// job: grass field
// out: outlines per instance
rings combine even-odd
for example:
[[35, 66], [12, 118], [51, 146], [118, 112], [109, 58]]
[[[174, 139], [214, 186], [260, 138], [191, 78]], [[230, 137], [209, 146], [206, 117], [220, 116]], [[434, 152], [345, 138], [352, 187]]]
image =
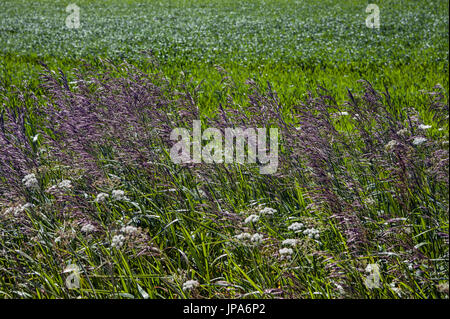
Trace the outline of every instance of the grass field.
[[[278, 0], [256, 1], [79, 1], [81, 28], [70, 29], [65, 26], [67, 1], [1, 1], [0, 10], [0, 298], [448, 298], [448, 177], [449, 1], [376, 1], [380, 9], [380, 29], [366, 27], [368, 1], [298, 1]], [[261, 175], [256, 164], [174, 164], [169, 155], [169, 131], [177, 126], [191, 129], [194, 119], [202, 119], [202, 127], [275, 127], [280, 129], [279, 164], [276, 175]], [[379, 271], [375, 288], [367, 287], [375, 266]], [[70, 290], [66, 279], [76, 274], [80, 285]]]

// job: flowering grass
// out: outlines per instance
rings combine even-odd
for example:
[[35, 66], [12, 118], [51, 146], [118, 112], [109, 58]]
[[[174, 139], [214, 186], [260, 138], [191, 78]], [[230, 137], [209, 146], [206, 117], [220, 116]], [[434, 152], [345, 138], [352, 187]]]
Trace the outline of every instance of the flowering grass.
[[[120, 65], [105, 63], [100, 70], [75, 71], [76, 80], [69, 83], [65, 75], [44, 68], [41, 99], [31, 96], [25, 99], [17, 92], [17, 108], [2, 115], [0, 145], [9, 153], [2, 153], [0, 188], [2, 195], [1, 225], [0, 288], [3, 297], [52, 298], [343, 298], [443, 298], [448, 296], [448, 130], [448, 98], [439, 86], [426, 95], [435, 119], [426, 124], [415, 109], [393, 105], [387, 90], [380, 95], [368, 82], [361, 82], [359, 90], [348, 92], [348, 102], [339, 104], [322, 88], [285, 113], [272, 87], [264, 88], [249, 80], [249, 106], [244, 112], [231, 99], [213, 116], [200, 116], [195, 102], [195, 92], [182, 84], [168, 83], [162, 73], [148, 74], [127, 63]], [[199, 115], [207, 126], [224, 127], [232, 124], [249, 127], [275, 126], [281, 129], [280, 167], [275, 175], [261, 175], [255, 164], [173, 164], [168, 154], [171, 142], [167, 135], [172, 127], [188, 127]], [[378, 288], [369, 289], [365, 282], [372, 264], [378, 265], [381, 277]], [[66, 267], [79, 267], [80, 288], [68, 289]]]
[[[200, 0], [187, 2], [80, 1], [82, 29], [70, 31], [64, 28], [66, 2], [40, 1], [2, 1], [0, 11], [0, 298], [448, 298], [449, 251], [448, 148], [448, 1], [423, 2], [380, 1], [382, 24], [380, 31], [365, 28], [364, 1], [322, 1], [313, 6], [302, 1], [249, 1], [245, 3]], [[276, 127], [280, 129], [279, 166], [275, 175], [260, 175], [257, 164], [174, 164], [169, 157], [170, 133], [174, 127], [192, 128], [192, 120], [201, 120], [204, 127]], [[367, 283], [374, 270], [379, 271], [380, 281], [375, 287]], [[80, 282], [69, 282], [77, 275]]]

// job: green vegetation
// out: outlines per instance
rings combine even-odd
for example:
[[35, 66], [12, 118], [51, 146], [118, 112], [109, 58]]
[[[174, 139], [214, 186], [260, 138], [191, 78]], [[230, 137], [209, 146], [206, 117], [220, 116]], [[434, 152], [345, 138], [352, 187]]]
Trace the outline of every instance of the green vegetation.
[[[314, 1], [269, 0], [265, 1], [119, 1], [75, 1], [81, 10], [79, 30], [65, 27], [67, 1], [1, 1], [0, 6], [0, 112], [2, 121], [0, 138], [0, 298], [278, 298], [448, 298], [448, 166], [449, 12], [448, 1], [378, 1], [382, 26], [377, 30], [365, 26], [367, 1], [334, 0]], [[167, 124], [191, 127], [196, 114], [205, 124], [223, 124], [222, 113], [234, 125], [276, 126], [282, 130], [279, 172], [272, 176], [262, 176], [254, 165], [175, 165], [169, 158], [167, 141], [159, 134]], [[64, 269], [74, 263], [80, 268], [80, 288], [68, 289]], [[365, 284], [369, 263], [380, 266], [380, 288], [368, 289]], [[199, 287], [186, 287], [187, 280], [197, 280]], [[56, 73], [43, 69], [40, 60]], [[245, 222], [253, 214], [258, 220]], [[373, 85], [358, 83], [363, 78]]]

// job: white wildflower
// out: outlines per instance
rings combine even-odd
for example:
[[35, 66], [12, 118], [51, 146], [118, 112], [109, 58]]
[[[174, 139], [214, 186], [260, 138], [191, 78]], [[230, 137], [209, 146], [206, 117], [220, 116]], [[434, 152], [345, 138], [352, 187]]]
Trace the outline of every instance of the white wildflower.
[[84, 224], [81, 229], [81, 232], [86, 233], [86, 234], [94, 232], [96, 229], [97, 228], [93, 225], [88, 223], [86, 224]]
[[127, 226], [122, 227], [120, 231], [128, 235], [131, 235], [137, 232], [138, 230], [139, 229], [133, 226], [129, 225]]
[[65, 180], [61, 181], [58, 185], [58, 188], [63, 189], [71, 189], [72, 187], [71, 181], [69, 180]]
[[257, 222], [260, 218], [260, 216], [253, 214], [249, 216], [245, 219], [244, 223], [246, 224], [249, 223], [253, 223]]
[[423, 137], [415, 137], [413, 141], [414, 146], [415, 145], [419, 145], [425, 142], [426, 140], [427, 142], [427, 139]]
[[269, 207], [265, 207], [263, 208], [259, 211], [260, 215], [272, 215], [277, 212], [277, 210]]
[[119, 201], [123, 200], [127, 200], [129, 199], [125, 196], [125, 192], [122, 190], [113, 190], [112, 192], [112, 196], [113, 200]]
[[344, 111], [340, 112], [337, 112], [336, 115], [344, 116], [348, 116], [349, 115], [348, 112]]
[[297, 239], [285, 239], [282, 243], [283, 246], [288, 246], [295, 247], [297, 244]]
[[100, 203], [104, 202], [109, 196], [108, 194], [104, 193], [100, 193], [98, 194], [97, 195], [95, 201], [95, 202]]
[[307, 229], [303, 231], [303, 234], [307, 235], [308, 237], [318, 239], [320, 238], [320, 234], [318, 230], [314, 228], [309, 228], [311, 229]]
[[200, 285], [198, 281], [194, 280], [189, 280], [184, 283], [183, 284], [183, 291], [191, 290], [199, 286]]
[[426, 125], [422, 124], [417, 127], [422, 130], [426, 130], [432, 127], [431, 125]]
[[235, 236], [236, 239], [240, 241], [246, 241], [251, 239], [251, 235], [248, 233], [242, 233], [240, 234]]
[[283, 248], [279, 250], [279, 253], [282, 259], [287, 259], [291, 258], [292, 255], [294, 251], [290, 248]]
[[288, 229], [289, 230], [296, 232], [300, 231], [304, 226], [303, 224], [298, 222], [295, 222], [289, 226]]
[[251, 237], [251, 242], [258, 245], [259, 244], [263, 241], [263, 235], [256, 233]]
[[5, 210], [3, 214], [6, 216], [11, 215], [12, 213], [12, 215], [17, 217], [19, 214], [28, 209], [35, 207], [35, 205], [31, 203], [25, 203], [27, 204], [17, 206], [15, 207], [11, 207]]
[[122, 247], [125, 241], [125, 237], [122, 235], [115, 235], [112, 239], [111, 247], [118, 248]]
[[397, 134], [401, 136], [405, 136], [408, 132], [409, 131], [405, 128], [403, 129], [399, 129], [401, 130], [397, 131]]
[[32, 173], [27, 175], [22, 179], [22, 181], [26, 188], [32, 189], [35, 190], [39, 189], [39, 183], [34, 173]]

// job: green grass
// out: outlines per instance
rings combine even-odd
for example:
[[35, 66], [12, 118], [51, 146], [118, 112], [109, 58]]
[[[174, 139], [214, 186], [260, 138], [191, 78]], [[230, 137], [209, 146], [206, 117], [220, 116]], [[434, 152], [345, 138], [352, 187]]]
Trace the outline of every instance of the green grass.
[[[342, 176], [349, 174], [359, 182], [362, 189], [356, 191], [364, 202], [365, 228], [372, 234], [389, 230], [389, 218], [400, 218], [399, 225], [410, 231], [396, 236], [393, 248], [384, 243], [355, 257], [350, 252], [342, 231], [325, 208], [317, 209], [307, 184], [314, 181], [294, 172], [286, 177], [263, 177], [244, 167], [219, 168], [211, 174], [211, 180], [203, 180], [192, 170], [174, 165], [164, 154], [154, 171], [126, 168], [106, 150], [100, 155], [107, 177], [90, 186], [78, 171], [49, 163], [39, 168], [40, 192], [30, 192], [12, 204], [0, 199], [0, 211], [29, 201], [37, 205], [18, 216], [3, 214], [0, 220], [0, 298], [148, 298], [236, 298], [273, 297], [310, 298], [449, 298], [437, 285], [448, 282], [448, 243], [437, 234], [448, 234], [448, 183], [428, 182], [428, 167], [417, 167], [415, 172], [424, 187], [408, 195], [406, 209], [398, 200], [395, 186], [386, 167], [370, 163], [363, 156], [344, 159], [328, 170], [336, 174], [336, 193], [345, 197], [350, 192]], [[265, 89], [269, 81], [278, 93], [285, 114], [306, 97], [306, 93], [320, 85], [328, 89], [340, 105], [348, 99], [347, 88], [359, 93], [358, 80], [364, 78], [381, 90], [387, 86], [392, 96], [392, 114], [416, 111], [423, 122], [433, 126], [426, 137], [435, 144], [448, 142], [448, 124], [439, 124], [421, 90], [431, 90], [438, 82], [448, 93], [448, 13], [448, 1], [379, 1], [382, 28], [373, 31], [365, 26], [367, 1], [205, 1], [75, 1], [81, 9], [81, 29], [71, 31], [65, 27], [67, 1], [4, 1], [0, 6], [0, 108], [13, 108], [20, 104], [13, 86], [42, 95], [39, 60], [55, 69], [60, 68], [73, 79], [73, 68], [82, 68], [85, 61], [101, 71], [104, 65], [97, 59], [126, 60], [147, 72], [159, 70], [174, 83], [186, 83], [189, 89], [201, 84], [196, 101], [204, 115], [214, 115], [229, 95], [237, 105], [248, 106], [249, 88], [243, 83], [251, 77]], [[380, 263], [382, 288], [368, 290], [364, 284], [367, 263]], [[255, 201], [278, 210], [273, 217], [264, 217], [253, 225], [243, 225], [241, 220], [255, 211]], [[112, 239], [125, 224], [139, 227], [139, 233], [119, 249], [112, 247]], [[80, 289], [66, 289], [64, 268], [73, 262], [81, 267]], [[283, 239], [296, 237], [301, 241], [291, 260], [280, 260], [278, 253]], [[287, 226], [296, 221], [320, 230], [320, 241], [293, 233]], [[262, 233], [266, 239], [264, 246], [245, 245], [234, 237], [242, 231]], [[94, 198], [100, 192], [111, 193], [115, 189], [123, 189], [130, 200], [95, 203]], [[72, 179], [75, 188], [65, 194], [52, 195], [44, 190], [64, 179]], [[426, 261], [404, 260], [410, 253], [401, 247], [406, 242], [416, 247]], [[88, 235], [80, 231], [83, 218], [95, 222], [101, 232]], [[337, 129], [351, 135], [355, 129], [350, 119], [334, 122]], [[27, 136], [32, 139], [42, 121], [37, 116], [29, 119]], [[201, 286], [191, 291], [182, 291], [183, 283], [189, 279], [199, 280]], [[235, 213], [239, 222], [218, 218], [218, 213], [226, 210]], [[144, 52], [151, 50], [157, 62], [157, 67], [147, 61]], [[355, 143], [354, 155], [363, 150], [362, 138]], [[421, 157], [433, 157], [424, 150]]]
[[142, 51], [152, 50], [167, 76], [178, 77], [181, 70], [198, 83], [203, 80], [204, 90], [199, 104], [205, 109], [215, 108], [220, 100], [216, 93], [220, 90], [220, 75], [213, 71], [216, 64], [228, 71], [239, 87], [248, 78], [253, 77], [264, 83], [269, 80], [288, 105], [298, 99], [309, 89], [315, 89], [317, 84], [327, 87], [342, 101], [345, 97], [345, 87], [351, 87], [356, 80], [365, 78], [379, 88], [388, 85], [394, 96], [411, 104], [416, 103], [419, 89], [430, 88], [439, 83], [448, 89], [448, 1], [379, 1], [381, 25], [380, 30], [365, 27], [367, 1], [318, 1], [313, 4], [303, 1], [248, 1], [241, 3], [234, 1], [198, 1], [148, 1], [79, 1], [81, 28], [69, 30], [65, 26], [67, 2], [41, 1], [3, 1], [0, 5], [0, 52], [2, 60], [0, 79], [8, 84], [17, 84], [24, 79], [35, 81], [40, 68], [35, 62], [40, 59], [64, 70], [70, 70], [80, 58], [91, 60], [95, 55], [138, 62], [143, 60]]

